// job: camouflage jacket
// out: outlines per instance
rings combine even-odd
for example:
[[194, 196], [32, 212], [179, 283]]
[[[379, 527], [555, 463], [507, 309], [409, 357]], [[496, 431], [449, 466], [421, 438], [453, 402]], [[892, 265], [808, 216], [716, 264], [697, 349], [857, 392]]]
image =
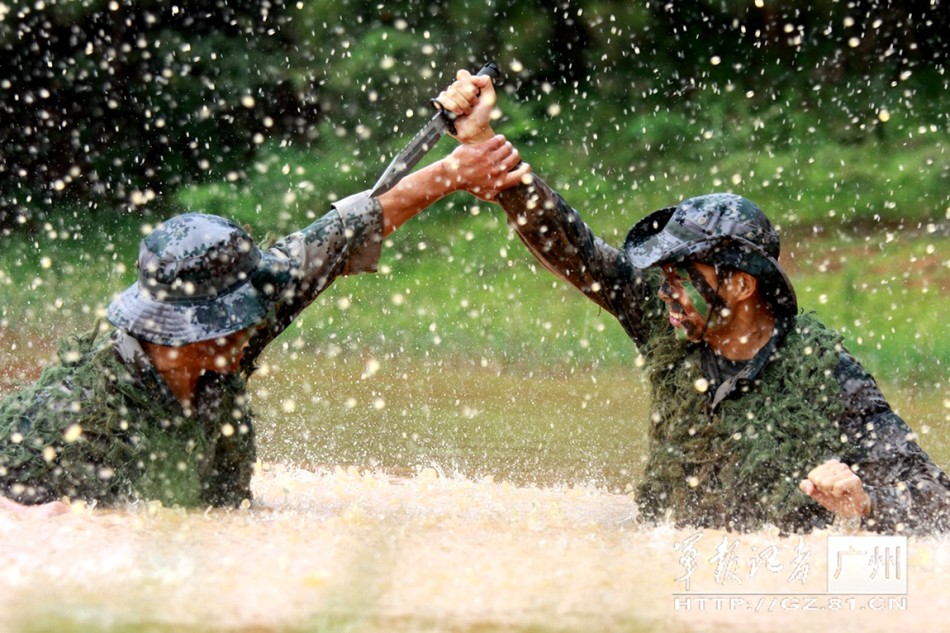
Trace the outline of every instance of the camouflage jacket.
[[310, 226], [278, 241], [270, 251], [290, 262], [292, 271], [276, 307], [245, 352], [240, 375], [206, 374], [199, 383], [194, 410], [186, 413], [150, 363], [137, 340], [123, 332], [100, 328], [86, 336], [65, 339], [60, 347], [60, 363], [45, 369], [39, 380], [0, 401], [0, 494], [24, 503], [39, 503], [66, 497], [108, 505], [135, 499], [157, 499], [168, 505], [236, 505], [251, 497], [250, 482], [255, 460], [254, 431], [245, 382], [254, 369], [254, 360], [269, 343], [338, 276], [375, 271], [381, 249], [382, 215], [378, 202], [362, 193], [342, 201]]
[[646, 473], [636, 492], [642, 520], [670, 519], [678, 524], [744, 530], [771, 523], [787, 531], [805, 531], [831, 523], [833, 516], [797, 488], [810, 469], [834, 456], [856, 469], [872, 499], [872, 509], [864, 527], [881, 532], [908, 531], [924, 532], [950, 529], [950, 479], [916, 443], [910, 427], [892, 411], [873, 379], [843, 347], [842, 338], [809, 315], [800, 315], [788, 333], [772, 340], [760, 361], [753, 360], [734, 378], [717, 385], [701, 360], [709, 348], [677, 340], [657, 291], [660, 281], [656, 270], [637, 270], [622, 252], [595, 236], [579, 214], [538, 177], [533, 185], [505, 190], [498, 198], [518, 236], [545, 267], [616, 317], [644, 357], [652, 390], [650, 444]]

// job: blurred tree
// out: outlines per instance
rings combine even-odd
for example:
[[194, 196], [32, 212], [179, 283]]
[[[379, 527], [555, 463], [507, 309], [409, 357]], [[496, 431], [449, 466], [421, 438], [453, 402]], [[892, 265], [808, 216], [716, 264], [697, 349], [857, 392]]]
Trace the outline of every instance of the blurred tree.
[[41, 218], [62, 208], [146, 209], [164, 200], [176, 187], [204, 181], [241, 181], [258, 148], [289, 144], [339, 157], [339, 148], [329, 146], [347, 137], [347, 168], [359, 172], [380, 168], [417, 125], [429, 99], [461, 65], [474, 69], [487, 59], [499, 61], [506, 72], [507, 111], [516, 121], [505, 130], [531, 143], [532, 121], [558, 115], [564, 133], [540, 140], [552, 155], [594, 139], [616, 165], [631, 164], [652, 152], [694, 152], [690, 146], [703, 129], [721, 132], [722, 152], [732, 145], [778, 147], [801, 135], [801, 115], [833, 140], [858, 143], [887, 129], [906, 134], [923, 123], [946, 130], [950, 15], [945, 0], [701, 0], [694, 2], [603, 0], [336, 0], [200, 0], [170, 3], [153, 0], [6, 0], [0, 10], [0, 227]]
[[0, 22], [0, 152], [0, 226], [42, 217], [59, 206], [130, 209], [158, 199], [176, 186], [202, 180], [235, 177], [265, 137], [296, 134], [319, 115], [315, 97], [290, 81], [286, 49], [292, 44], [284, 36], [279, 3], [266, 0], [227, 3], [218, 1], [168, 3], [156, 1], [132, 2], [13, 2]]

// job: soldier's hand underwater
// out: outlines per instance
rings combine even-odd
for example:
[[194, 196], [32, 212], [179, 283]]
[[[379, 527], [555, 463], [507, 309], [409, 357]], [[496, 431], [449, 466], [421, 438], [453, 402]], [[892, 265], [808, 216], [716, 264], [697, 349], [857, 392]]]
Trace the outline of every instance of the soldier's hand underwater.
[[480, 143], [459, 145], [445, 161], [449, 177], [455, 178], [458, 187], [485, 201], [492, 201], [499, 192], [522, 182], [531, 172], [530, 164], [521, 162], [519, 152], [501, 135], [496, 135]]
[[456, 81], [438, 96], [437, 100], [443, 108], [459, 117], [455, 121], [456, 132], [453, 136], [460, 142], [466, 144], [478, 143], [493, 138], [494, 132], [490, 123], [492, 114], [497, 98], [491, 77], [474, 75], [463, 69], [457, 72]]
[[870, 513], [871, 500], [860, 478], [845, 463], [832, 459], [809, 471], [806, 479], [800, 482], [800, 489], [824, 507], [835, 514], [847, 518], [863, 517]]

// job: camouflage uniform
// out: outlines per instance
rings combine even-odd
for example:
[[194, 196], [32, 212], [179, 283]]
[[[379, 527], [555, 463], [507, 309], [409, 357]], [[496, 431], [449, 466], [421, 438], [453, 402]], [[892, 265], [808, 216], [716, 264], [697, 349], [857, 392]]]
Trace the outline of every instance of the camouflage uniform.
[[[382, 240], [382, 210], [377, 201], [362, 193], [346, 199], [308, 227], [281, 240], [265, 253], [254, 252], [256, 262], [270, 260], [266, 284], [273, 299], [261, 303], [267, 312], [254, 313], [255, 296], [237, 291], [222, 314], [206, 319], [189, 311], [179, 327], [181, 339], [167, 340], [168, 328], [155, 330], [152, 342], [168, 345], [187, 343], [185, 336], [211, 338], [245, 326], [245, 322], [227, 322], [248, 317], [240, 311], [250, 311], [251, 322], [259, 327], [244, 354], [240, 374], [205, 374], [199, 382], [193, 410], [186, 412], [150, 363], [137, 337], [105, 325], [86, 336], [66, 340], [60, 348], [60, 364], [47, 368], [37, 382], [5, 398], [0, 405], [0, 494], [24, 503], [40, 503], [65, 497], [110, 505], [134, 499], [157, 499], [169, 505], [236, 505], [251, 497], [250, 483], [255, 457], [254, 428], [245, 385], [260, 352], [338, 276], [376, 271]], [[219, 333], [209, 329], [208, 322], [226, 327]], [[175, 225], [187, 232], [187, 219]], [[136, 332], [139, 326], [131, 322], [126, 327]]]
[[[872, 511], [864, 521], [866, 528], [883, 532], [944, 530], [950, 526], [950, 480], [915, 442], [910, 428], [891, 409], [872, 378], [843, 347], [841, 337], [809, 315], [798, 314], [792, 287], [776, 263], [756, 276], [768, 276], [779, 318], [775, 334], [763, 351], [728, 379], [718, 380], [709, 346], [678, 340], [668, 320], [668, 309], [656, 294], [662, 278], [656, 268], [638, 268], [631, 260], [629, 244], [639, 230], [654, 234], [633, 239], [640, 245], [670, 251], [679, 244], [661, 244], [660, 226], [644, 227], [659, 216], [664, 225], [674, 210], [657, 212], [633, 228], [626, 250], [615, 249], [594, 235], [579, 215], [538, 177], [533, 185], [511, 188], [498, 196], [514, 230], [543, 265], [616, 317], [645, 358], [652, 392], [650, 447], [645, 475], [636, 492], [641, 520], [669, 519], [679, 525], [748, 530], [770, 523], [788, 531], [807, 531], [830, 524], [834, 516], [797, 488], [810, 469], [833, 457], [855, 467], [872, 499]], [[765, 246], [777, 259], [777, 244]], [[680, 249], [681, 258], [690, 258], [689, 249]]]

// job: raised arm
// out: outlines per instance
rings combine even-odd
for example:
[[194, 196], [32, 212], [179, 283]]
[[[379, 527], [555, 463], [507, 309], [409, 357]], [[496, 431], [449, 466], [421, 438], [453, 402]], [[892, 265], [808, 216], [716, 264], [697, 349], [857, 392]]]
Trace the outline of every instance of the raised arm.
[[456, 191], [465, 190], [491, 198], [500, 188], [513, 186], [528, 171], [528, 166], [516, 169], [519, 159], [512, 147], [501, 137], [490, 137], [485, 141], [456, 147], [450, 155], [408, 175], [376, 199], [366, 190], [336, 202], [331, 210], [310, 225], [280, 240], [269, 251], [278, 265], [271, 267], [275, 272], [273, 280], [264, 280], [263, 286], [281, 295], [270, 322], [255, 334], [244, 356], [244, 367], [252, 369], [254, 360], [269, 342], [293, 322], [297, 315], [339, 276], [375, 271], [379, 260], [383, 238], [433, 203]]
[[[657, 319], [648, 317], [662, 314], [654, 286], [644, 271], [634, 269], [622, 252], [598, 238], [575, 210], [539, 177], [526, 174], [514, 186], [502, 190], [489, 199], [500, 204], [507, 214], [509, 223], [532, 254], [555, 275], [579, 289], [586, 296], [616, 317], [635, 341], [642, 344], [648, 337], [648, 330]], [[459, 114], [456, 138], [463, 143], [475, 142], [493, 133], [490, 122], [496, 99], [494, 88], [489, 77], [475, 77], [462, 70], [455, 81], [439, 98], [444, 107]]]
[[446, 196], [460, 190], [470, 191], [484, 198], [493, 198], [500, 189], [510, 187], [519, 182], [529, 169], [527, 165], [516, 168], [521, 159], [511, 145], [501, 136], [488, 136], [487, 140], [475, 144], [458, 146], [449, 156], [407, 176], [379, 198], [383, 215], [383, 236], [388, 235], [428, 206]]

